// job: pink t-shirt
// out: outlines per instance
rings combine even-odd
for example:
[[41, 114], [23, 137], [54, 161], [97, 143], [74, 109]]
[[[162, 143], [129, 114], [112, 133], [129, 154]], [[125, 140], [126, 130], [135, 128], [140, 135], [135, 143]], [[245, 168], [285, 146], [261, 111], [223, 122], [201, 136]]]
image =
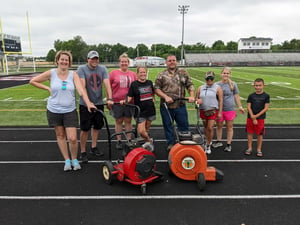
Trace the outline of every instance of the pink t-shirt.
[[112, 91], [112, 97], [114, 102], [120, 102], [120, 101], [125, 99], [125, 98], [128, 93], [129, 88], [131, 83], [137, 79], [136, 77], [136, 73], [135, 73], [132, 71], [122, 72], [122, 71], [118, 69], [110, 72], [109, 77], [111, 85]]

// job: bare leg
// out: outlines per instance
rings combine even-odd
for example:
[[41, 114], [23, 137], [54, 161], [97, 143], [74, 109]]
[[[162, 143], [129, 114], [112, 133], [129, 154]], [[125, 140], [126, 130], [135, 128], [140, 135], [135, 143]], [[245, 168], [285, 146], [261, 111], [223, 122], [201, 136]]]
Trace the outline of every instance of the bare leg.
[[222, 137], [222, 132], [223, 122], [218, 122], [217, 121], [216, 132], [217, 141], [221, 141]]
[[[124, 117], [125, 131], [132, 131], [132, 122], [131, 124], [132, 118], [130, 117]], [[127, 136], [128, 139], [130, 140], [132, 136], [132, 134], [130, 133], [128, 133]]]
[[213, 120], [207, 120], [207, 124], [206, 131], [207, 137], [206, 135], [207, 144], [210, 145], [212, 141], [214, 133], [214, 125], [215, 121]]
[[65, 128], [62, 126], [56, 126], [55, 129], [56, 136], [58, 145], [61, 153], [64, 159], [66, 160], [70, 158], [69, 156], [67, 143], [66, 140], [66, 135]]
[[80, 143], [81, 153], [86, 152], [86, 145], [88, 137], [88, 131], [81, 131], [80, 134]]
[[72, 161], [73, 159], [77, 159], [78, 149], [77, 131], [78, 130], [74, 127], [67, 127], [66, 130], [67, 136], [69, 143], [69, 145], [71, 156]]
[[147, 131], [146, 130], [146, 121], [143, 122], [138, 124], [138, 132], [141, 136], [142, 137], [144, 138], [146, 142], [150, 142], [150, 138]]
[[258, 152], [261, 151], [262, 147], [263, 137], [263, 135], [257, 135], [257, 150]]
[[[123, 129], [123, 124], [122, 126], [123, 122], [123, 118], [119, 118], [114, 122], [116, 122], [115, 125], [115, 132], [117, 133], [121, 133]], [[117, 140], [120, 141], [121, 141], [122, 137], [121, 135], [117, 135]]]
[[247, 133], [248, 145], [248, 150], [252, 150], [252, 148], [253, 134], [251, 133]]
[[231, 144], [233, 136], [233, 120], [229, 121], [226, 121], [227, 138], [227, 144]]
[[92, 129], [91, 133], [92, 139], [92, 146], [90, 147], [94, 148], [97, 147], [98, 136], [99, 134], [99, 130], [95, 129]]

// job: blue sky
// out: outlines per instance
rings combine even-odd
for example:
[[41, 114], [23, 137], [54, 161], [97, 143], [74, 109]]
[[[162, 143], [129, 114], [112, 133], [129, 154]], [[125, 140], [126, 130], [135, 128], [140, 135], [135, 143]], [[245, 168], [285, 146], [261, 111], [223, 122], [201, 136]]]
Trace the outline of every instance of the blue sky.
[[267, 0], [263, 1], [255, 0], [250, 1], [226, 0], [222, 1], [214, 0], [197, 0], [181, 1], [175, 0], [169, 1], [153, 0], [149, 1], [133, 0], [120, 1], [114, 0], [89, 1], [69, 0], [53, 0], [39, 3], [35, 0], [11, 0], [5, 2], [5, 7], [1, 6], [0, 13], [3, 33], [21, 36], [23, 51], [29, 51], [29, 42], [26, 18], [26, 12], [28, 12], [30, 28], [32, 51], [34, 56], [45, 56], [52, 47], [55, 40], [68, 40], [79, 34], [87, 44], [97, 44], [102, 43], [115, 44], [120, 43], [127, 46], [134, 47], [140, 43], [148, 45], [162, 43], [179, 46], [181, 42], [182, 28], [182, 16], [178, 10], [178, 5], [190, 5], [189, 9], [185, 17], [184, 44], [194, 44], [200, 42], [208, 46], [218, 40], [226, 42], [233, 41], [251, 36], [272, 38], [274, 44], [279, 44], [285, 41], [294, 38], [300, 39], [300, 31], [298, 27], [300, 19], [300, 0]]

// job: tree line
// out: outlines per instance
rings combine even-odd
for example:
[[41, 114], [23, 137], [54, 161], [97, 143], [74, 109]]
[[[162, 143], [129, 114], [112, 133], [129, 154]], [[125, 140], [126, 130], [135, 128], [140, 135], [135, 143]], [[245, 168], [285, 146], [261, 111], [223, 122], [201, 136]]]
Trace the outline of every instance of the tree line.
[[[166, 58], [167, 55], [172, 54], [176, 55], [179, 60], [181, 56], [181, 45], [176, 47], [168, 44], [164, 44], [160, 43], [151, 45], [150, 48], [146, 45], [141, 43], [137, 44], [135, 48], [126, 46], [120, 43], [114, 44], [106, 44], [101, 43], [97, 45], [89, 45], [83, 40], [81, 36], [75, 36], [74, 38], [66, 41], [58, 40], [60, 39], [54, 41], [54, 48], [49, 51], [46, 57], [46, 61], [53, 62], [56, 52], [60, 50], [67, 50], [72, 52], [74, 62], [85, 62], [87, 53], [91, 50], [95, 50], [98, 51], [101, 62], [117, 62], [120, 55], [125, 52], [127, 53], [129, 57], [133, 59], [140, 56], [156, 56]], [[184, 44], [184, 51], [189, 52], [237, 52], [238, 46], [238, 42], [230, 41], [225, 44], [222, 40], [218, 40], [213, 43], [211, 47], [207, 46], [203, 43], [199, 42], [195, 44]], [[293, 39], [289, 41], [284, 41], [282, 44], [272, 45], [271, 48], [272, 51], [286, 51], [291, 50], [295, 51], [300, 50], [300, 39]]]

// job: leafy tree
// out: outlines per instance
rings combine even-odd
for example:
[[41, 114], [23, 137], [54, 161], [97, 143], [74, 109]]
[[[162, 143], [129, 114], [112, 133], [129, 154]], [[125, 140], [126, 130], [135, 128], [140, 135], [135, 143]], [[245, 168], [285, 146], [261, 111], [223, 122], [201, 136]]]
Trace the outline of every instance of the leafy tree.
[[223, 41], [221, 40], [217, 40], [219, 41], [214, 42], [212, 46], [212, 50], [226, 50], [226, 47]]
[[116, 43], [118, 44], [112, 46], [111, 51], [111, 58], [112, 56], [111, 61], [115, 62], [118, 61], [119, 61], [119, 56], [122, 54], [127, 52], [128, 49], [129, 48], [119, 43]]
[[238, 43], [233, 41], [229, 41], [231, 42], [227, 42], [226, 49], [227, 50], [233, 51], [237, 51], [238, 49]]
[[141, 56], [148, 56], [150, 52], [148, 47], [144, 44], [138, 44], [135, 49], [136, 49], [136, 57]]
[[49, 51], [46, 57], [46, 61], [50, 62], [54, 62], [55, 56], [56, 53], [54, 49], [53, 49], [49, 50]]

